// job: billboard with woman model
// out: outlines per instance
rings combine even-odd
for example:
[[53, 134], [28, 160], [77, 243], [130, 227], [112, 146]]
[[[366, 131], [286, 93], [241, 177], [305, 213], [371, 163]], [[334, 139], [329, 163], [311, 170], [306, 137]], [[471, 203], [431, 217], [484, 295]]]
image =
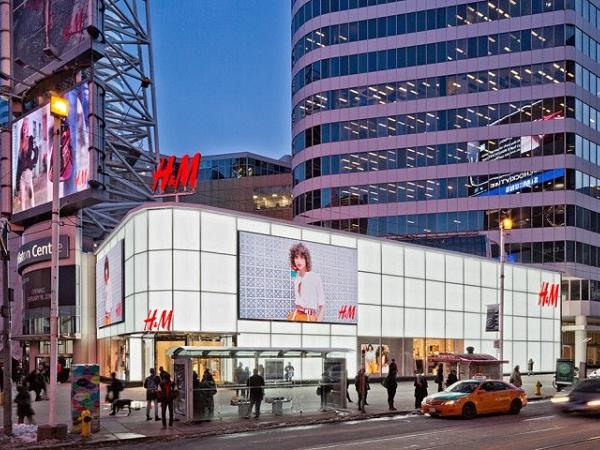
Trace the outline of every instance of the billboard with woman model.
[[123, 239], [118, 244], [97, 260], [96, 271], [96, 306], [97, 326], [101, 327], [116, 324], [124, 321], [124, 292], [123, 288], [124, 284], [123, 258], [124, 250]]
[[[50, 114], [50, 105], [46, 105], [20, 118], [13, 125], [12, 160], [13, 192], [12, 205], [14, 214], [51, 202], [52, 198], [52, 181], [53, 177], [52, 158], [54, 143], [53, 135], [54, 117]], [[75, 87], [64, 94], [69, 104], [69, 112], [60, 131], [61, 139], [60, 147], [61, 159], [59, 196], [62, 198], [87, 189], [90, 162], [89, 87], [86, 82]]]
[[355, 324], [357, 309], [357, 257], [355, 249], [346, 248], [259, 234], [239, 232], [239, 319], [278, 320], [283, 321], [340, 323]]

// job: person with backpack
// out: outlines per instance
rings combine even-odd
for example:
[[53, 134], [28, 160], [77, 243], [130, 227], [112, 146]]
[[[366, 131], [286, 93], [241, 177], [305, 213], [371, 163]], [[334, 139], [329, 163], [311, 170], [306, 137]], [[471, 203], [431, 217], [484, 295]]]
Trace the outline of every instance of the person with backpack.
[[146, 399], [147, 403], [146, 412], [146, 420], [151, 420], [150, 413], [151, 407], [154, 402], [155, 416], [155, 421], [159, 421], [160, 419], [158, 415], [158, 401], [157, 392], [161, 381], [159, 376], [156, 373], [154, 368], [150, 368], [150, 375], [145, 379], [144, 383], [144, 387], [146, 390]]
[[124, 388], [122, 382], [116, 378], [116, 373], [112, 371], [111, 376], [111, 381], [108, 387], [107, 400], [111, 402], [112, 406], [110, 415], [116, 415], [116, 405], [117, 401], [120, 397], [120, 393]]
[[177, 388], [171, 380], [170, 374], [164, 371], [164, 377], [162, 381], [159, 386], [159, 397], [161, 404], [162, 429], [167, 429], [166, 418], [166, 414], [167, 408], [169, 411], [169, 427], [173, 427], [173, 404], [178, 395]]

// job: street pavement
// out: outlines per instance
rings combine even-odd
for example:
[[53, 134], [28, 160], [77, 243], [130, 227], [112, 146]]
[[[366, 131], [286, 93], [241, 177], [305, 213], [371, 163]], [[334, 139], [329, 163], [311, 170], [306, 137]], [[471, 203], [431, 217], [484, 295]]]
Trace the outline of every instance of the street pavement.
[[[348, 430], [348, 437], [355, 436], [362, 439], [371, 439], [366, 431], [375, 424], [373, 438], [383, 439], [387, 434], [380, 435], [378, 429], [381, 424], [397, 424], [413, 434], [428, 433], [432, 423], [441, 424], [415, 415], [412, 382], [399, 382], [396, 403], [400, 415], [388, 413], [385, 390], [379, 383], [373, 382], [369, 394], [367, 413], [363, 414], [356, 410], [356, 403], [349, 403], [347, 410], [319, 412], [319, 400], [314, 387], [297, 387], [296, 399], [302, 401], [302, 405], [279, 417], [271, 415], [269, 405], [263, 405], [263, 414], [259, 420], [247, 420], [238, 418], [229, 402], [233, 392], [225, 389], [219, 391], [215, 399], [217, 417], [211, 422], [188, 424], [176, 421], [172, 429], [162, 430], [160, 422], [146, 421], [144, 403], [145, 391], [141, 388], [128, 388], [122, 394], [122, 398], [132, 399], [134, 406], [143, 407], [133, 411], [129, 417], [123, 411], [116, 416], [109, 416], [109, 404], [101, 404], [101, 431], [83, 443], [78, 435], [70, 435], [66, 444], [88, 448], [106, 445], [110, 440], [110, 446], [124, 445], [128, 447], [149, 448], [155, 442], [167, 439], [192, 439], [183, 441], [187, 445], [198, 438], [211, 443], [215, 436], [228, 435], [224, 442], [219, 442], [208, 448], [220, 448], [224, 445], [230, 445], [234, 448], [242, 448], [245, 436], [257, 436], [265, 441], [252, 448], [267, 448], [274, 435], [293, 433], [312, 435], [327, 430], [335, 437], [342, 430]], [[58, 386], [58, 423], [70, 424], [70, 385], [64, 384]], [[535, 375], [531, 377], [524, 376], [524, 387], [530, 398], [534, 398], [534, 387], [539, 379], [543, 384], [542, 395], [547, 396], [553, 394], [551, 375]], [[32, 402], [36, 412], [35, 420], [39, 424], [47, 423], [48, 401]], [[367, 418], [375, 418], [364, 431], [361, 424]], [[356, 393], [351, 385], [350, 396], [356, 400]], [[49, 443], [41, 446], [48, 448], [58, 443]], [[104, 399], [105, 389], [104, 385], [100, 397]], [[301, 439], [297, 445], [309, 444]], [[351, 425], [357, 425], [357, 433]], [[448, 423], [460, 424], [456, 420]], [[0, 447], [7, 445], [0, 442]], [[385, 448], [396, 448], [389, 445]]]
[[[286, 428], [180, 440], [176, 440], [177, 450], [206, 449], [232, 450], [237, 449], [251, 450], [255, 449], [318, 450], [339, 450], [366, 449], [373, 450], [406, 449], [455, 449], [524, 450], [567, 449], [588, 450], [600, 448], [600, 424], [598, 418], [566, 416], [557, 413], [549, 400], [530, 403], [519, 416], [499, 415], [481, 417], [471, 420], [432, 418], [428, 416], [404, 415], [383, 417], [367, 420], [357, 420], [334, 424], [319, 424]], [[162, 449], [175, 443], [171, 442], [147, 442], [126, 446], [132, 450], [147, 450]]]

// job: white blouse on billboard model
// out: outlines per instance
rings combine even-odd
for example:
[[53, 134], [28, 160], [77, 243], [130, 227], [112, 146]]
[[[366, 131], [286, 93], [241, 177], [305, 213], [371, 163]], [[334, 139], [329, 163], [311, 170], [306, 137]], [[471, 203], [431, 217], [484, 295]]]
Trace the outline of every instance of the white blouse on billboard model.
[[294, 285], [294, 298], [295, 296], [294, 308], [288, 315], [288, 320], [297, 321], [323, 321], [325, 312], [325, 296], [320, 275], [312, 271], [311, 255], [307, 247], [301, 243], [293, 245], [290, 249], [290, 263]]

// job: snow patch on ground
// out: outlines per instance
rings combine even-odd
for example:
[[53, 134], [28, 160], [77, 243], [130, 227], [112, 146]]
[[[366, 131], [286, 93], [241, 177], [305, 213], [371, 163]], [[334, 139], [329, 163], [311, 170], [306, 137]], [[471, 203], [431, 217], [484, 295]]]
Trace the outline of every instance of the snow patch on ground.
[[16, 448], [21, 446], [25, 444], [29, 444], [37, 442], [37, 425], [21, 424], [13, 424], [13, 434], [10, 438], [4, 437], [5, 436], [0, 437], [0, 448]]

